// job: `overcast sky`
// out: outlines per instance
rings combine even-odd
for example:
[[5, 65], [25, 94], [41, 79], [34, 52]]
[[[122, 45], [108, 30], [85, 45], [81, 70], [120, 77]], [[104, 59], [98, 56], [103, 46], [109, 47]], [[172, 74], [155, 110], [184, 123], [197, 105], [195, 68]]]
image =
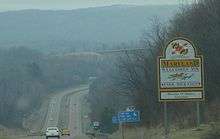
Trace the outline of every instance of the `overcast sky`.
[[123, 4], [142, 5], [146, 5], [151, 4], [155, 5], [160, 4], [179, 4], [180, 2], [181, 1], [186, 1], [190, 2], [194, 0], [1, 0], [0, 1], [0, 11], [16, 10], [23, 9], [56, 9], [74, 9], [91, 7], [104, 6], [118, 4]]

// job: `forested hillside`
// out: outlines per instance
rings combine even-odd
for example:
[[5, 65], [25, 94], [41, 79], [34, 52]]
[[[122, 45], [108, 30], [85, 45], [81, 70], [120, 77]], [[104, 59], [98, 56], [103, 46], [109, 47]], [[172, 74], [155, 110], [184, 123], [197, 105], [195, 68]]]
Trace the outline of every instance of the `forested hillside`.
[[0, 71], [0, 124], [10, 127], [22, 127], [23, 119], [27, 118], [34, 110], [37, 110], [44, 98], [54, 91], [65, 88], [71, 87], [89, 80], [89, 77], [96, 77], [97, 73], [104, 72], [98, 66], [106, 62], [99, 59], [100, 56], [94, 53], [76, 53], [64, 55], [66, 53], [84, 51], [103, 50], [112, 48], [124, 42], [128, 42], [132, 41], [136, 42], [144, 29], [149, 30], [150, 27], [149, 22], [154, 16], [157, 16], [164, 22], [174, 15], [177, 8], [174, 6], [143, 6], [116, 5], [103, 7], [72, 10], [60, 10], [56, 11], [46, 10], [27, 10], [3, 12], [0, 13]]
[[109, 45], [111, 46], [125, 42], [134, 41], [136, 42], [144, 29], [150, 29], [149, 22], [154, 16], [158, 16], [162, 21], [166, 21], [176, 13], [177, 6], [140, 6], [118, 5], [114, 5], [112, 6], [100, 7], [83, 9], [69, 10], [59, 10], [55, 11], [49, 10], [28, 10], [4, 12], [0, 13], [0, 47], [24, 46], [33, 48], [45, 53], [61, 53], [75, 51], [105, 49]]
[[42, 101], [45, 101], [48, 95], [54, 93], [58, 90], [66, 88], [75, 86], [88, 81], [89, 77], [94, 75], [96, 72], [96, 56], [92, 54], [88, 54], [85, 56], [81, 55], [65, 56], [61, 57], [47, 56], [35, 50], [23, 47], [15, 48], [14, 47], [9, 49], [0, 49], [0, 115], [0, 124], [9, 127], [17, 127], [21, 128], [23, 120], [29, 116], [32, 112], [38, 109]]
[[[203, 123], [213, 122], [215, 123], [219, 121], [220, 113], [220, 107], [219, 102], [220, 98], [219, 89], [220, 77], [219, 66], [219, 58], [220, 48], [218, 44], [220, 43], [220, 1], [216, 0], [211, 0], [207, 1], [201, 0], [199, 2], [192, 5], [183, 5], [181, 9], [169, 23], [167, 26], [157, 20], [153, 20], [153, 29], [144, 33], [139, 46], [147, 47], [146, 51], [142, 50], [133, 52], [122, 52], [122, 54], [116, 56], [112, 55], [113, 59], [112, 64], [105, 65], [104, 72], [101, 72], [96, 80], [91, 87], [90, 96], [91, 108], [98, 108], [102, 111], [93, 110], [92, 115], [96, 115], [103, 124], [103, 132], [111, 132], [115, 129], [111, 122], [111, 117], [119, 111], [124, 110], [128, 106], [133, 105], [141, 111], [141, 121], [140, 125], [144, 125], [148, 127], [157, 126], [162, 123], [163, 108], [161, 104], [158, 100], [157, 86], [156, 63], [157, 56], [161, 54], [162, 49], [171, 38], [176, 37], [181, 37], [179, 36], [190, 38], [198, 48], [199, 54], [204, 54], [205, 66], [205, 86], [206, 100], [201, 103], [202, 110], [201, 114]], [[171, 124], [177, 128], [184, 128], [194, 126], [196, 121], [195, 102], [181, 102], [177, 103], [173, 102], [168, 104], [169, 112], [172, 120]], [[125, 103], [130, 99], [133, 103]], [[105, 111], [105, 116], [101, 115]], [[109, 118], [105, 118], [107, 114]], [[104, 105], [99, 105], [101, 103]]]

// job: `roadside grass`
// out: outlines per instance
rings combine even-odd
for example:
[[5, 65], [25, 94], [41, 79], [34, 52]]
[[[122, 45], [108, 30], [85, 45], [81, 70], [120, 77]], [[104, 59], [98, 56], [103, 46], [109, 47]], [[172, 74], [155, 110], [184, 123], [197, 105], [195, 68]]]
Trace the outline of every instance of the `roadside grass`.
[[173, 132], [171, 132], [171, 138], [174, 139], [201, 139], [211, 128], [211, 126], [209, 125], [201, 125], [198, 129], [196, 128], [192, 129], [194, 128], [188, 129], [183, 129]]
[[[149, 129], [141, 127], [140, 129], [139, 127], [137, 128], [124, 129], [124, 138], [127, 139], [159, 139], [161, 137], [162, 133], [162, 131], [158, 129], [154, 128], [155, 129]], [[110, 135], [110, 139], [122, 139], [122, 132], [118, 131], [114, 133], [115, 134]]]
[[[129, 129], [125, 129], [124, 132], [124, 138], [127, 139], [163, 139], [164, 137], [164, 129], [160, 127], [158, 128], [145, 128], [141, 127], [143, 128]], [[212, 127], [209, 125], [202, 125], [197, 129], [198, 128], [182, 129], [178, 129], [180, 130], [173, 128], [171, 129], [170, 136], [173, 139], [204, 139], [201, 137], [203, 137], [212, 130]], [[118, 131], [116, 132], [110, 136], [110, 139], [122, 139], [122, 133]]]
[[218, 123], [211, 124], [211, 127], [208, 131], [202, 138], [203, 139], [220, 139], [220, 122], [216, 122]]
[[9, 139], [11, 138], [5, 137], [0, 137], [0, 139]]
[[73, 138], [75, 139], [90, 139], [88, 136], [84, 135], [78, 135]]

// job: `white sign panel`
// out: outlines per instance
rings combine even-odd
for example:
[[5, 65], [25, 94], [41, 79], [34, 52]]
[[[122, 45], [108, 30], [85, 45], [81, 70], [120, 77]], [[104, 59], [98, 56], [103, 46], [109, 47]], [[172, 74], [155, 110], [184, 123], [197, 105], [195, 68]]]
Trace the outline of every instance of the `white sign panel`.
[[203, 60], [201, 56], [197, 56], [195, 48], [191, 42], [184, 38], [178, 38], [173, 40], [169, 43], [168, 44], [164, 50], [164, 52], [163, 56], [159, 57], [158, 64], [158, 73], [159, 81], [158, 86], [159, 91], [160, 101], [173, 100], [179, 100], [179, 101], [183, 100], [200, 99], [200, 100], [204, 99], [204, 95], [203, 92], [204, 88], [203, 77]]
[[202, 87], [202, 80], [201, 76], [202, 74], [201, 59], [199, 58], [193, 58], [195, 59], [185, 60], [168, 60], [160, 59], [160, 66], [161, 64], [160, 71], [160, 79], [161, 79], [160, 83], [160, 87], [163, 88], [171, 88], [190, 87]]
[[162, 100], [171, 99], [178, 99], [176, 100], [183, 99], [191, 99], [202, 98], [202, 91], [194, 91], [190, 92], [165, 92], [161, 93], [161, 98]]

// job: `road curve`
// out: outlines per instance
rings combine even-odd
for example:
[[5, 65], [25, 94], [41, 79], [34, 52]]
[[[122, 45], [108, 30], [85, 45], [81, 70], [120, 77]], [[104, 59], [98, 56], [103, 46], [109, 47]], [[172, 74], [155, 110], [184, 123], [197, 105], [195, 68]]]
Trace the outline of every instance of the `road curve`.
[[88, 90], [88, 85], [83, 85], [81, 86], [76, 88], [72, 88], [67, 90], [62, 91], [62, 93], [59, 93], [51, 98], [50, 101], [48, 108], [48, 111], [44, 126], [42, 129], [43, 129], [44, 132], [45, 130], [48, 126], [58, 126], [59, 116], [60, 111], [61, 101], [63, 97], [72, 93], [73, 93], [73, 94], [78, 92], [82, 90]]
[[80, 91], [76, 93], [71, 96], [70, 106], [69, 127], [71, 134], [71, 135], [74, 139], [75, 136], [82, 136], [83, 134], [83, 123], [82, 123], [84, 119], [83, 118], [84, 115], [82, 113], [83, 109], [82, 111], [83, 106], [82, 108], [83, 103], [82, 102], [84, 101], [82, 101], [84, 97], [88, 94], [89, 90], [83, 90], [81, 91]]
[[[78, 135], [82, 134], [81, 113], [80, 114], [81, 110], [80, 105], [81, 105], [80, 101], [84, 95], [86, 95], [89, 91], [89, 85], [85, 84], [87, 85], [82, 85], [77, 87], [66, 89], [59, 93], [57, 93], [49, 99], [50, 103], [49, 101], [47, 116], [46, 117], [44, 126], [42, 128], [42, 132], [46, 132], [45, 131], [48, 126], [58, 126], [59, 116], [60, 114], [58, 113], [63, 112], [60, 110], [61, 102], [62, 98], [68, 95], [68, 96], [72, 97], [70, 99], [70, 104], [69, 109], [70, 107], [69, 114], [69, 126], [68, 126], [71, 132], [71, 136], [70, 137], [66, 136], [61, 137], [61, 139], [71, 139], [77, 135]], [[17, 137], [19, 136], [10, 136], [10, 139], [45, 139], [45, 137], [43, 136], [30, 136], [24, 135], [24, 136]], [[75, 122], [77, 126], [75, 127]]]

